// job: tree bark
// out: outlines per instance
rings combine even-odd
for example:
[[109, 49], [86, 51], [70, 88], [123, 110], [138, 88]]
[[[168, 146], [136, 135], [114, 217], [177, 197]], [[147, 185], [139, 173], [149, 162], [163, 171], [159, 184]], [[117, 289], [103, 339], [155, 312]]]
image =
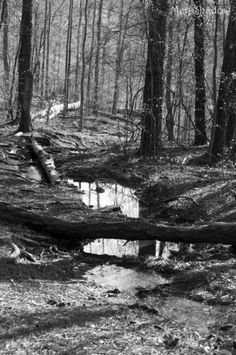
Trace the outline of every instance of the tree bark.
[[45, 94], [45, 68], [46, 50], [46, 43], [47, 33], [48, 15], [48, 0], [45, 0], [44, 20], [44, 25], [42, 37], [43, 41], [42, 40], [42, 45], [43, 51], [42, 56], [41, 75], [41, 96], [43, 97]]
[[217, 103], [217, 108], [215, 124], [212, 129], [213, 129], [214, 134], [212, 138], [212, 142], [210, 151], [210, 155], [213, 161], [218, 161], [222, 159], [224, 147], [226, 142], [230, 145], [230, 141], [234, 139], [236, 119], [235, 113], [236, 101], [235, 99], [236, 95], [236, 1], [231, 1], [231, 9], [227, 33], [226, 37], [220, 83], [218, 98]]
[[4, 23], [3, 24], [3, 55], [4, 75], [4, 80], [6, 99], [6, 107], [8, 106], [9, 88], [9, 80], [10, 70], [8, 57], [9, 53], [8, 48], [8, 41], [9, 43], [8, 37], [8, 33], [9, 31], [8, 26], [9, 28], [8, 23], [9, 19], [8, 18], [8, 4], [7, 0], [4, 0], [3, 3], [2, 7]]
[[173, 54], [173, 38], [174, 30], [173, 26], [174, 26], [172, 18], [169, 19], [168, 30], [168, 46], [166, 70], [167, 71], [166, 78], [166, 110], [167, 108], [166, 122], [168, 137], [168, 141], [172, 142], [173, 140], [174, 142], [174, 116], [172, 98], [171, 86], [172, 82], [172, 76]]
[[163, 73], [165, 50], [166, 24], [166, 20], [168, 5], [166, 0], [152, 0], [149, 11], [149, 20], [148, 43], [146, 73], [143, 100], [144, 113], [140, 150], [141, 155], [155, 155], [159, 152], [161, 147], [162, 121], [162, 111], [163, 89]]
[[91, 107], [91, 85], [93, 61], [94, 51], [95, 33], [95, 29], [96, 11], [97, 6], [96, 4], [96, 0], [95, 0], [93, 6], [93, 12], [92, 29], [91, 38], [90, 51], [88, 61], [87, 83], [86, 101], [86, 105], [88, 111]]
[[[122, 30], [123, 25], [124, 9], [124, 0], [121, 0], [120, 10], [119, 19], [119, 27], [117, 43], [116, 48], [116, 56], [115, 71], [114, 90], [113, 99], [112, 110], [112, 114], [116, 114], [117, 113], [117, 109], [119, 92], [119, 80], [121, 72], [121, 65], [123, 54], [122, 41]], [[125, 37], [125, 33], [124, 35], [123, 39]]]
[[32, 137], [31, 141], [30, 148], [37, 158], [49, 182], [52, 184], [58, 183], [60, 181], [59, 176], [56, 170], [55, 165], [53, 160], [49, 154], [45, 152], [41, 145], [34, 139]]
[[153, 224], [141, 219], [137, 219], [113, 220], [109, 218], [103, 220], [94, 218], [81, 222], [70, 222], [51, 217], [45, 215], [41, 215], [5, 202], [0, 201], [0, 220], [25, 225], [35, 230], [46, 233], [57, 239], [59, 243], [62, 243], [71, 247], [77, 247], [83, 239], [94, 239], [101, 238], [112, 239], [141, 240], [154, 240], [174, 242], [195, 243], [210, 243], [215, 244], [219, 243], [228, 245], [236, 243], [236, 222], [230, 223], [217, 222], [209, 225], [193, 226], [175, 226], [160, 224]]
[[199, 12], [194, 16], [194, 39], [195, 77], [196, 82], [195, 105], [195, 138], [194, 145], [203, 145], [207, 143], [206, 129], [205, 122], [205, 103], [206, 99], [205, 90], [205, 79], [204, 56], [204, 17], [202, 14], [203, 4], [203, 0], [194, 0], [194, 3]]
[[215, 18], [214, 39], [214, 58], [212, 72], [212, 98], [213, 104], [212, 123], [211, 138], [209, 150], [211, 151], [213, 142], [212, 136], [213, 138], [215, 133], [215, 128], [217, 108], [217, 75], [218, 55], [218, 41], [219, 21], [219, 13], [218, 15], [219, 4], [218, 0], [214, 0], [214, 3], [216, 11]]
[[81, 74], [80, 93], [80, 100], [81, 104], [80, 109], [80, 128], [81, 132], [83, 130], [84, 120], [84, 87], [85, 81], [86, 61], [86, 52], [85, 54], [86, 47], [87, 35], [88, 27], [87, 29], [88, 23], [88, 0], [85, 0], [84, 15], [84, 30], [82, 44], [82, 67]]
[[19, 131], [25, 132], [29, 132], [31, 129], [31, 122], [30, 109], [33, 91], [33, 76], [31, 70], [31, 48], [32, 26], [32, 0], [23, 0], [22, 9], [22, 15], [20, 31], [20, 43], [19, 62], [18, 71], [19, 75], [18, 82], [18, 105], [17, 120], [19, 120]]
[[74, 96], [75, 100], [78, 100], [80, 96], [78, 90], [79, 92], [79, 83], [80, 65], [80, 44], [81, 30], [82, 14], [82, 10], [83, 0], [80, 0], [79, 5], [79, 15], [78, 13], [79, 18], [77, 32], [77, 36], [76, 55], [76, 64], [75, 73], [75, 81], [74, 86], [75, 84], [75, 89]]
[[100, 0], [99, 5], [98, 11], [97, 28], [97, 44], [95, 60], [94, 80], [94, 95], [93, 112], [96, 116], [98, 115], [99, 101], [99, 82], [100, 66], [100, 62], [101, 42], [101, 38], [102, 20], [103, 0]]
[[45, 66], [45, 94], [46, 100], [50, 101], [49, 95], [50, 89], [49, 74], [49, 70], [50, 52], [50, 41], [51, 23], [51, 6], [52, 8], [51, 0], [49, 0], [48, 5], [47, 27], [46, 42], [46, 56], [45, 61], [46, 59]]
[[68, 25], [67, 32], [66, 52], [65, 70], [64, 89], [64, 119], [65, 117], [68, 109], [69, 91], [71, 63], [71, 53], [72, 37], [73, 9], [73, 0], [70, 0], [69, 7]]

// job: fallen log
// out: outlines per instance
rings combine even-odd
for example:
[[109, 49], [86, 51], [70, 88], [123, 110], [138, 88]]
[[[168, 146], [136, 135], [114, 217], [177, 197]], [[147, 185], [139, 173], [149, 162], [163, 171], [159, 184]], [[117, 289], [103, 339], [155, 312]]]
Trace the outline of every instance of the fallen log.
[[60, 180], [59, 176], [56, 170], [54, 162], [51, 156], [46, 152], [44, 150], [40, 144], [33, 138], [31, 138], [30, 148], [34, 154], [37, 158], [49, 182], [52, 184], [58, 183]]
[[236, 244], [236, 222], [231, 223], [217, 222], [212, 224], [197, 226], [176, 226], [160, 224], [153, 224], [141, 219], [133, 219], [129, 218], [125, 219], [99, 218], [93, 218], [79, 222], [70, 222], [52, 217], [38, 214], [5, 202], [0, 202], [0, 220], [21, 224], [48, 234], [67, 245], [71, 247], [75, 247], [79, 245], [82, 240], [87, 239], [108, 238], [106, 239], [123, 239], [131, 241], [138, 240], [154, 240], [174, 242], [195, 243], [211, 243], [232, 244]]
[[[46, 121], [47, 117], [50, 120], [57, 116], [60, 112], [62, 112], [64, 108], [64, 104], [53, 104], [48, 108], [35, 113], [32, 115], [32, 119], [37, 119], [41, 121]], [[68, 110], [76, 110], [80, 108], [80, 101], [76, 101], [78, 102], [70, 103], [68, 106]]]

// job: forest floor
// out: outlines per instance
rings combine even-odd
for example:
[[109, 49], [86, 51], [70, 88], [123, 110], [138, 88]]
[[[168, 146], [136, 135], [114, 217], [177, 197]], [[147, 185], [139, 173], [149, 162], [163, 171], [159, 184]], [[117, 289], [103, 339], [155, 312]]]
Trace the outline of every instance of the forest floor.
[[[168, 243], [169, 258], [126, 256], [121, 258], [109, 256], [92, 256], [76, 250], [67, 251], [48, 244], [47, 236], [24, 226], [3, 221], [0, 216], [1, 229], [0, 288], [0, 354], [133, 354], [236, 354], [236, 258], [230, 246], [200, 244], [185, 248]], [[78, 132], [76, 118], [72, 112], [68, 119], [56, 118], [47, 125], [43, 122], [34, 122], [35, 129], [47, 151], [54, 157], [61, 179], [59, 184], [51, 186], [43, 179], [31, 156], [27, 153], [25, 137], [14, 137], [12, 128], [5, 127], [3, 121], [0, 130], [0, 200], [40, 214], [70, 221], [81, 221], [88, 217], [97, 216], [99, 211], [84, 204], [77, 182], [93, 182], [97, 180], [103, 187], [104, 181], [114, 181], [133, 190], [140, 202], [140, 215], [154, 222], [186, 225], [207, 223], [217, 221], [236, 221], [236, 204], [234, 195], [236, 188], [236, 172], [233, 162], [225, 161], [216, 167], [187, 165], [185, 161], [203, 153], [203, 148], [166, 147], [158, 159], [140, 158], [136, 152], [137, 142], [132, 140], [127, 146], [128, 139], [131, 135], [136, 136], [136, 127], [101, 116], [94, 125], [94, 116], [87, 117], [84, 133]], [[8, 257], [10, 250], [3, 242], [6, 236], [12, 237], [15, 242], [34, 256], [34, 262], [21, 257], [17, 262]], [[109, 212], [112, 217], [122, 212]]]

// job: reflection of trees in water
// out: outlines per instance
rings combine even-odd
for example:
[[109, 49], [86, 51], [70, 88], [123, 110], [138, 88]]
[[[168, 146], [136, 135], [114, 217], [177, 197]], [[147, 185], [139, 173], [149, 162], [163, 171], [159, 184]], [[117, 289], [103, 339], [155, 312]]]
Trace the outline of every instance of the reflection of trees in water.
[[[120, 185], [115, 182], [110, 183], [99, 181], [91, 184], [89, 183], [80, 183], [79, 188], [85, 191], [85, 195], [82, 195], [83, 202], [90, 206], [92, 205], [96, 208], [100, 208], [112, 205], [119, 205], [123, 213], [129, 217], [137, 218], [142, 216], [142, 211], [139, 207], [139, 202], [133, 189]], [[89, 250], [93, 253], [100, 254], [113, 254], [118, 256], [127, 255], [140, 255], [138, 256], [156, 255], [161, 256], [164, 248], [164, 244], [159, 242], [144, 240], [145, 241], [130, 242], [125, 245], [126, 240], [118, 240], [100, 239], [90, 244]], [[102, 194], [96, 191], [97, 184], [105, 190]]]
[[135, 241], [136, 242], [130, 242], [126, 244], [126, 240], [108, 239], [99, 239], [86, 246], [84, 251], [88, 251], [95, 254], [104, 254], [120, 256], [120, 257], [124, 255], [138, 255], [138, 253], [139, 243]]

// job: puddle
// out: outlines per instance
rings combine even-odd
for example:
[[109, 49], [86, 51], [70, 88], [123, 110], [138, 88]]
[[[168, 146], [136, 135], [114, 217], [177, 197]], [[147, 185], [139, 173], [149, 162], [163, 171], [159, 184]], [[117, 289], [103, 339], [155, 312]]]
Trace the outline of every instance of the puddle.
[[[128, 217], [135, 218], [141, 217], [141, 212], [138, 199], [135, 194], [135, 190], [121, 185], [115, 182], [106, 182], [98, 181], [97, 183], [77, 182], [72, 179], [68, 179], [67, 183], [77, 188], [80, 192], [79, 196], [86, 205], [94, 209], [103, 208], [109, 206], [119, 206], [122, 213]], [[145, 255], [159, 255], [160, 242], [151, 241], [139, 241], [127, 242], [126, 240], [108, 239], [98, 239], [84, 247], [84, 251], [94, 254], [100, 254], [114, 255], [120, 257], [127, 255], [138, 256], [143, 255], [142, 250], [145, 250]], [[21, 167], [21, 171], [25, 177], [36, 182], [42, 182], [43, 179], [42, 174], [38, 166], [30, 164], [31, 165], [25, 165]], [[165, 249], [164, 257], [168, 256]]]
[[[95, 183], [79, 182], [75, 182], [72, 184], [80, 190], [84, 192], [81, 196], [81, 198], [86, 205], [91, 207], [95, 209], [101, 208], [109, 206], [120, 206], [122, 213], [129, 217], [135, 218], [139, 218], [139, 203], [138, 199], [135, 195], [135, 191], [132, 189], [123, 186], [116, 183], [99, 183], [99, 187], [105, 191], [101, 193], [96, 191], [97, 186]], [[73, 181], [70, 179], [69, 183]]]
[[[75, 182], [70, 178], [67, 183], [74, 186], [80, 191], [83, 191], [81, 198], [86, 205], [94, 209], [103, 208], [109, 206], [120, 206], [122, 214], [132, 218], [137, 218], [141, 217], [141, 212], [138, 199], [135, 194], [135, 190], [132, 189], [113, 182], [99, 182], [95, 183], [81, 182]], [[159, 255], [160, 242], [150, 241], [142, 241], [126, 242], [126, 240], [106, 239], [99, 239], [85, 246], [84, 251], [95, 254], [100, 254], [114, 255], [120, 257], [127, 255], [138, 256], [143, 255], [142, 251], [145, 250], [145, 255]], [[163, 256], [168, 258], [168, 250], [166, 249]], [[103, 192], [97, 192], [98, 189]]]
[[[135, 218], [139, 218], [139, 202], [132, 189], [123, 186], [115, 183], [99, 183], [99, 187], [105, 190], [103, 193], [98, 193], [96, 190], [97, 185], [95, 183], [91, 184], [84, 182], [81, 183], [79, 183], [79, 188], [85, 192], [81, 197], [84, 203], [88, 206], [92, 206], [93, 209], [103, 208], [109, 206], [120, 206], [121, 212], [129, 217]], [[99, 239], [85, 246], [84, 251], [95, 254], [100, 254], [115, 255], [121, 257], [124, 255], [138, 255], [139, 247], [139, 242], [130, 242], [126, 244], [126, 240], [104, 239]]]
[[87, 272], [84, 276], [89, 282], [94, 282], [99, 285], [106, 288], [115, 289], [119, 289], [119, 291], [127, 291], [130, 293], [135, 294], [139, 288], [151, 289], [160, 284], [166, 282], [166, 280], [158, 275], [153, 271], [144, 271], [126, 268], [121, 267], [113, 265], [101, 265], [103, 266], [98, 266], [91, 270]]

